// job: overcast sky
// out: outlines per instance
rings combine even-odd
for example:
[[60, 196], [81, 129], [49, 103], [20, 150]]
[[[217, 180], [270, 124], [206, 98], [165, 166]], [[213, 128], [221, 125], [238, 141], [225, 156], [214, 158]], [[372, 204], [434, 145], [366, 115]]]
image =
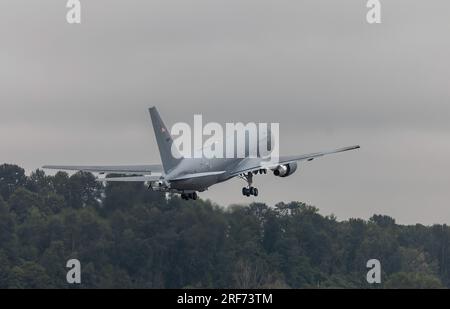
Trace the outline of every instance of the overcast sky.
[[187, 0], [133, 1], [97, 0], [82, 1], [82, 25], [68, 25], [65, 19], [66, 10], [64, 0], [1, 0], [0, 6], [0, 162], [16, 163], [30, 171], [46, 164], [131, 164], [160, 162], [147, 108], [156, 104], [167, 126], [179, 121], [192, 122], [194, 113], [203, 115], [204, 121], [226, 122], [249, 121], [280, 122], [282, 154], [301, 154], [355, 144], [361, 144], [361, 150], [322, 158], [306, 164], [292, 177], [258, 176], [255, 181], [261, 195], [256, 198], [245, 198], [240, 194], [244, 182], [238, 179], [212, 187], [200, 196], [224, 205], [255, 200], [270, 203], [298, 200], [317, 206], [323, 214], [334, 214], [340, 219], [355, 217], [367, 218], [376, 213], [391, 215], [401, 223], [450, 223], [450, 215], [450, 2], [446, 0], [410, 0], [382, 1], [382, 25], [368, 25], [365, 20], [365, 0], [254, 1], [246, 0]]

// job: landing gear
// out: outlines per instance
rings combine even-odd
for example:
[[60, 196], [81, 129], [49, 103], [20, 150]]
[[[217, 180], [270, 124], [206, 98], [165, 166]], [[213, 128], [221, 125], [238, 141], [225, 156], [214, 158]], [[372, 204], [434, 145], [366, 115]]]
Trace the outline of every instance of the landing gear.
[[243, 195], [248, 197], [251, 195], [256, 196], [254, 197], [258, 196], [258, 189], [252, 186], [253, 174], [252, 172], [247, 172], [249, 173], [241, 175], [239, 176], [243, 179], [248, 183], [248, 187], [243, 187], [242, 189], [242, 193]]
[[183, 193], [181, 194], [181, 198], [185, 200], [190, 200], [188, 199], [196, 200], [198, 199], [198, 195], [197, 192], [193, 192], [191, 193]]
[[254, 197], [258, 196], [259, 191], [258, 190], [257, 188], [253, 187], [248, 187], [250, 188], [245, 187], [243, 188], [242, 189], [242, 194], [245, 196], [249, 197], [251, 195], [256, 196]]

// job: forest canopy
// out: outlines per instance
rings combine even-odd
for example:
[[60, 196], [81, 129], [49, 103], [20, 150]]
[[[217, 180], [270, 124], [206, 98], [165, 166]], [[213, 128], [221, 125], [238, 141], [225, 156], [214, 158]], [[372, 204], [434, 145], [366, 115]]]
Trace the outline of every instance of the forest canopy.
[[[450, 286], [450, 229], [445, 225], [398, 225], [392, 217], [374, 214], [369, 220], [355, 219], [339, 221], [333, 216], [322, 216], [317, 208], [300, 202], [281, 203], [271, 206], [261, 203], [223, 207], [206, 200], [186, 201], [149, 190], [140, 183], [116, 183], [103, 186], [92, 174], [80, 172], [70, 175], [61, 171], [50, 177], [38, 169], [29, 176], [17, 165], [0, 164], [0, 288], [253, 288], [438, 288]], [[66, 261], [76, 258], [82, 263], [82, 283], [74, 286], [66, 282]], [[367, 268], [366, 264], [371, 258], [381, 261], [382, 283], [371, 285], [366, 281]]]

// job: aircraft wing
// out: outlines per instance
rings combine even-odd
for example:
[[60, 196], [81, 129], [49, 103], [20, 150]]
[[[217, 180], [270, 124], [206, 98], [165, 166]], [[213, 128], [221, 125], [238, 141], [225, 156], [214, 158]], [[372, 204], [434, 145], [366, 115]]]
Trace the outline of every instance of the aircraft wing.
[[149, 181], [149, 182], [161, 180], [163, 178], [160, 176], [132, 176], [128, 177], [119, 177], [99, 178], [95, 179], [100, 182], [145, 182]]
[[356, 146], [345, 147], [329, 151], [321, 152], [314, 153], [296, 156], [295, 155], [291, 156], [280, 156], [279, 161], [280, 164], [286, 164], [292, 162], [307, 160], [307, 161], [311, 161], [316, 158], [331, 154], [343, 152], [353, 150], [359, 149], [361, 147], [358, 145], [354, 145]]
[[62, 165], [46, 165], [41, 168], [48, 169], [64, 170], [73, 171], [96, 172], [99, 173], [109, 173], [132, 174], [141, 174], [162, 173], [163, 171], [162, 165], [158, 165], [154, 164], [155, 165], [129, 165], [107, 166], [82, 166], [72, 165], [68, 166]]
[[250, 158], [243, 161], [243, 164], [238, 165], [238, 167], [232, 172], [230, 176], [233, 177], [245, 173], [250, 172], [264, 168], [273, 168], [281, 164], [286, 164], [299, 161], [311, 161], [316, 158], [331, 154], [353, 150], [361, 148], [359, 145], [354, 145], [356, 146], [345, 147], [329, 151], [312, 153], [308, 154], [300, 155], [284, 156], [280, 156], [277, 162], [272, 162], [268, 166], [268, 161], [258, 158]]

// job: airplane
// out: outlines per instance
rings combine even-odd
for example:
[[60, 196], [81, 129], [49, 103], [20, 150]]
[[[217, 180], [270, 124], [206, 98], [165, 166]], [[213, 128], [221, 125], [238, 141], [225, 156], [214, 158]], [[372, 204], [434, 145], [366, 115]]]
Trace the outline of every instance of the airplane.
[[98, 181], [107, 182], [142, 182], [148, 184], [148, 188], [154, 191], [167, 192], [181, 194], [181, 198], [187, 200], [191, 199], [195, 200], [199, 197], [197, 192], [203, 192], [211, 186], [237, 177], [246, 181], [247, 185], [242, 188], [242, 194], [247, 197], [252, 196], [258, 196], [259, 192], [257, 188], [253, 186], [253, 176], [257, 174], [266, 174], [270, 169], [275, 176], [282, 177], [290, 176], [297, 170], [298, 162], [309, 161], [326, 155], [359, 149], [359, 145], [341, 148], [333, 150], [300, 155], [280, 156], [269, 166], [259, 157], [227, 158], [185, 158], [172, 147], [174, 140], [161, 118], [156, 108], [152, 106], [149, 110], [162, 164], [142, 165], [91, 166], [63, 165], [44, 165], [43, 169], [48, 169], [89, 172], [102, 174], [109, 173], [124, 175], [104, 178], [97, 178]]

